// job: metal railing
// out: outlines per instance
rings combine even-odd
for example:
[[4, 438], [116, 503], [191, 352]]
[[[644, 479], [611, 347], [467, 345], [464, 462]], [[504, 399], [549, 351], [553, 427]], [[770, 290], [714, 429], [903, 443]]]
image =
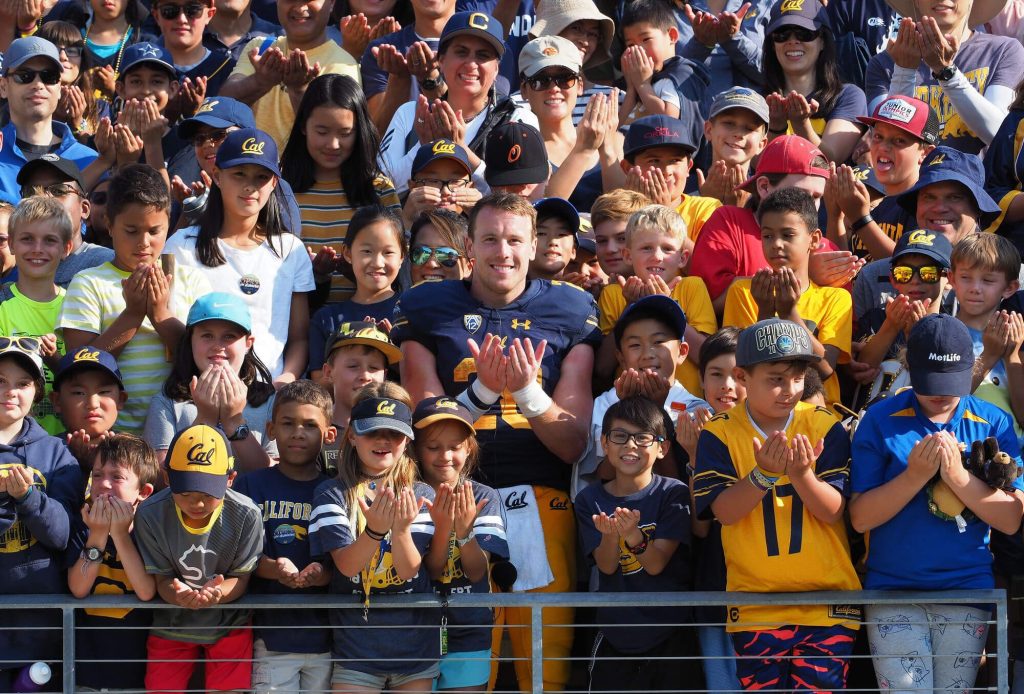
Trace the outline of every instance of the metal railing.
[[[973, 690], [1009, 692], [1008, 625], [1008, 601], [1004, 589], [932, 592], [878, 591], [775, 593], [678, 592], [668, 593], [522, 593], [454, 594], [449, 597], [447, 607], [529, 608], [532, 675], [532, 692], [543, 692], [544, 626], [593, 626], [543, 624], [543, 609], [559, 607], [586, 608], [625, 607], [639, 605], [672, 608], [699, 608], [765, 605], [862, 605], [949, 604], [992, 605], [995, 617], [986, 623], [996, 629], [996, 649], [986, 657], [996, 661], [996, 684]], [[180, 609], [157, 598], [150, 602], [142, 602], [131, 596], [93, 596], [81, 601], [65, 595], [1, 595], [0, 611], [17, 609], [61, 611], [63, 692], [75, 692], [75, 646], [76, 610], [109, 608]], [[363, 602], [354, 596], [332, 594], [310, 595], [267, 595], [249, 594], [236, 602], [207, 609], [346, 609], [363, 610]], [[374, 596], [371, 610], [405, 608], [439, 609], [444, 604], [439, 596], [428, 594]], [[590, 658], [569, 658], [576, 661]]]

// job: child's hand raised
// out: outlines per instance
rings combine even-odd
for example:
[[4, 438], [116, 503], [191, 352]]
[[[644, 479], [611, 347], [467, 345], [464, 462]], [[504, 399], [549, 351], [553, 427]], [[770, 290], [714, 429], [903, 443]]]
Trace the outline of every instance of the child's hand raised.
[[638, 277], [634, 275], [627, 278], [619, 274], [615, 279], [621, 288], [623, 296], [628, 304], [632, 304], [644, 296], [644, 282]]
[[392, 529], [395, 534], [404, 532], [408, 530], [418, 514], [420, 509], [427, 500], [424, 498], [417, 498], [414, 490], [410, 487], [406, 487], [399, 492], [396, 496], [396, 504]]
[[789, 447], [786, 435], [780, 431], [776, 431], [768, 437], [763, 445], [755, 436], [753, 443], [755, 454], [755, 462], [761, 470], [773, 476], [780, 476], [786, 473], [787, 466], [792, 456], [792, 452]]
[[621, 400], [640, 394], [641, 390], [641, 379], [640, 372], [635, 369], [629, 368], [623, 370], [614, 382], [614, 386], [617, 397]]
[[217, 574], [205, 584], [198, 592], [199, 596], [198, 599], [199, 603], [198, 607], [207, 607], [218, 604], [224, 596], [220, 587], [225, 580], [223, 575]]
[[602, 535], [617, 535], [618, 533], [614, 518], [609, 516], [602, 511], [598, 514], [593, 515], [592, 518], [595, 526]]
[[1011, 361], [1020, 361], [1021, 357], [1020, 352], [1024, 343], [1024, 316], [1015, 312], [1008, 313], [1009, 320], [1009, 334], [1004, 359]]
[[180, 607], [187, 609], [198, 609], [204, 606], [202, 597], [199, 591], [192, 588], [177, 578], [174, 578], [171, 583], [171, 588], [175, 591], [174, 602]]
[[467, 538], [472, 530], [477, 517], [487, 504], [487, 499], [476, 502], [474, 496], [472, 482], [466, 481], [461, 486], [454, 489], [455, 507], [454, 521], [457, 538]]
[[106, 500], [108, 511], [110, 526], [110, 535], [123, 538], [128, 536], [130, 528], [132, 524], [135, 510], [133, 505], [114, 496], [109, 496]]
[[102, 92], [105, 97], [112, 99], [115, 94], [116, 73], [112, 65], [106, 65], [93, 69], [93, 86]]
[[318, 562], [312, 562], [301, 570], [296, 578], [296, 583], [299, 588], [304, 588], [316, 585], [324, 573], [324, 565]]
[[357, 499], [366, 524], [365, 528], [376, 534], [385, 534], [393, 529], [397, 507], [396, 494], [391, 487], [385, 486], [377, 494], [371, 504], [361, 496]]
[[708, 420], [714, 415], [708, 408], [701, 408], [691, 412], [685, 411], [679, 414], [675, 429], [676, 439], [679, 444], [688, 454], [692, 465], [696, 457], [697, 443], [700, 433]]
[[223, 370], [215, 364], [210, 364], [198, 377], [193, 376], [190, 382], [190, 390], [193, 401], [197, 409], [197, 423], [199, 422], [215, 425], [220, 421], [220, 410], [221, 406], [220, 395], [220, 382], [223, 376]]
[[939, 461], [940, 476], [953, 489], [960, 488], [968, 484], [971, 476], [963, 464], [963, 459], [956, 438], [948, 431], [942, 430], [933, 435], [937, 440], [937, 450]]
[[435, 526], [435, 536], [439, 538], [448, 538], [454, 525], [456, 507], [454, 494], [451, 486], [445, 482], [438, 486], [434, 501], [426, 501], [430, 515]]
[[940, 444], [937, 435], [929, 434], [923, 439], [915, 443], [908, 457], [906, 474], [918, 485], [922, 486], [928, 482], [940, 468], [942, 458], [939, 449]]
[[275, 565], [278, 575], [278, 582], [287, 587], [293, 589], [301, 587], [298, 580], [300, 571], [288, 557], [280, 557], [275, 560]]
[[[636, 546], [640, 542], [629, 542], [629, 536], [639, 533], [640, 511], [617, 506], [613, 518], [618, 535], [625, 540], [632, 546]], [[640, 541], [642, 543], [642, 536]]]
[[984, 329], [982, 334], [983, 354], [992, 357], [1001, 357], [1006, 353], [1010, 338], [1010, 321], [1008, 311], [997, 311], [991, 317]]
[[90, 503], [84, 504], [81, 510], [81, 516], [83, 521], [91, 533], [96, 533], [102, 535], [106, 535], [110, 533], [111, 529], [111, 516], [110, 507], [106, 495], [102, 495], [92, 499]]
[[777, 315], [775, 297], [776, 285], [773, 271], [768, 268], [763, 268], [756, 271], [750, 281], [750, 293], [758, 307], [758, 319], [766, 319]]
[[133, 133], [129, 128], [119, 122], [114, 127], [114, 139], [116, 154], [116, 160], [119, 167], [126, 166], [133, 163], [137, 163], [144, 146], [142, 139]]
[[661, 375], [652, 369], [643, 369], [640, 373], [640, 393], [658, 405], [665, 402], [671, 389], [671, 383], [668, 378]]
[[652, 168], [645, 173], [643, 179], [644, 184], [642, 192], [654, 203], [670, 207], [674, 207], [678, 201], [671, 191], [675, 183], [675, 174], [666, 175], [661, 169], [656, 168]]
[[796, 434], [792, 442], [792, 455], [785, 472], [791, 479], [802, 477], [809, 474], [814, 476], [814, 463], [823, 450], [823, 439], [819, 440], [816, 445], [812, 445], [809, 438], [802, 434]]
[[794, 271], [788, 267], [783, 267], [774, 273], [775, 297], [775, 307], [779, 317], [788, 319], [793, 315], [802, 293], [801, 284]]
[[43, 358], [53, 357], [57, 355], [57, 338], [55, 334], [51, 333], [39, 336], [40, 344], [40, 353]]
[[130, 276], [121, 280], [122, 292], [125, 303], [124, 313], [128, 314], [140, 322], [147, 316], [149, 275], [148, 266], [144, 265], [139, 265]]
[[151, 265], [149, 269], [149, 278], [147, 296], [147, 314], [154, 326], [173, 316], [170, 305], [172, 277], [165, 274], [159, 265]]
[[116, 158], [116, 150], [114, 138], [114, 127], [109, 117], [104, 117], [98, 123], [93, 139], [94, 146], [99, 154], [99, 158], [109, 166], [114, 165]]
[[247, 387], [233, 368], [223, 364], [221, 368], [221, 376], [219, 390], [220, 420], [223, 422], [240, 419], [247, 403]]
[[910, 300], [906, 295], [898, 295], [888, 299], [885, 309], [886, 316], [884, 322], [889, 324], [892, 330], [903, 330], [906, 326], [911, 313]]

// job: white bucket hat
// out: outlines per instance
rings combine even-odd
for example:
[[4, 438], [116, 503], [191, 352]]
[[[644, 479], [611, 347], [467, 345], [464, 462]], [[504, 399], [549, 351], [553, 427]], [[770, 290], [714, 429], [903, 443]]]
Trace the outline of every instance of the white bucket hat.
[[601, 37], [597, 48], [583, 68], [592, 68], [611, 60], [610, 52], [615, 26], [613, 20], [600, 12], [593, 0], [544, 0], [539, 6], [536, 13], [536, 20], [529, 32], [531, 38], [560, 35], [569, 25], [581, 20], [591, 20], [599, 22]]

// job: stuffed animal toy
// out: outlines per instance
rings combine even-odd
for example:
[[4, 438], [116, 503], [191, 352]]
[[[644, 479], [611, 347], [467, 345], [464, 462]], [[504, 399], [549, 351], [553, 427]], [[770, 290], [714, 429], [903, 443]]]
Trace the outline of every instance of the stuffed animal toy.
[[[967, 470], [993, 488], [1009, 492], [1013, 491], [1013, 483], [1019, 473], [1017, 463], [1008, 453], [1000, 451], [998, 441], [993, 437], [989, 437], [983, 441], [972, 441], [969, 453], [963, 452], [963, 464]], [[968, 521], [975, 517], [941, 478], [938, 472], [927, 488], [929, 510], [939, 518], [956, 522], [960, 532], [964, 532]]]

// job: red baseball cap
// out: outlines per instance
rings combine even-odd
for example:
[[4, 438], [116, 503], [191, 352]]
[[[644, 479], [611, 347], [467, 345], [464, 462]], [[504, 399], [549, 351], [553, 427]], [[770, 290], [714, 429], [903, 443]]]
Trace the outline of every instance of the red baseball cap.
[[857, 116], [858, 121], [871, 127], [879, 123], [884, 123], [899, 129], [928, 144], [937, 145], [940, 137], [940, 126], [937, 116], [927, 103], [916, 98], [904, 96], [895, 96], [884, 100], [876, 107], [871, 117]]
[[[805, 138], [795, 135], [785, 135], [774, 139], [767, 145], [758, 160], [754, 174], [740, 185], [737, 189], [748, 188], [758, 177], [769, 174], [796, 174], [820, 176], [827, 179], [830, 177], [830, 170], [827, 165], [827, 159], [820, 150]], [[826, 166], [820, 166], [823, 161]]]

